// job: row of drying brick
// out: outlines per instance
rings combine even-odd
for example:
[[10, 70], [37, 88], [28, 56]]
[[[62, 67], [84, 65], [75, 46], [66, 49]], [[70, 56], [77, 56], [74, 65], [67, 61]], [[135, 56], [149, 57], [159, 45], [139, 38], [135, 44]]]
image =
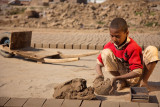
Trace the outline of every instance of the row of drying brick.
[[[103, 49], [103, 47], [106, 43], [110, 41], [110, 37], [109, 34], [101, 33], [76, 33], [78, 32], [72, 33], [67, 33], [61, 32], [63, 33], [33, 33], [32, 40], [32, 47], [39, 48], [52, 48], [69, 49], [88, 49], [99, 50]], [[157, 47], [160, 51], [160, 35], [154, 34], [155, 35], [143, 34], [131, 34], [131, 36], [130, 37], [134, 39], [142, 48], [143, 49], [144, 49], [149, 45], [153, 45]]]
[[31, 47], [38, 48], [51, 48], [66, 49], [85, 49], [98, 50], [102, 50], [104, 45], [102, 44], [92, 45], [94, 44], [71, 44], [73, 43], [69, 44], [60, 43], [58, 44], [53, 44], [39, 43], [33, 43], [32, 42]]
[[[57, 44], [53, 44], [39, 43], [33, 43], [32, 42], [31, 47], [38, 48], [51, 48], [66, 49], [85, 49], [98, 50], [102, 50], [105, 44], [95, 44], [97, 45], [91, 44], [74, 44], [70, 43], [70, 44], [61, 43]], [[149, 45], [140, 45], [140, 46], [142, 49], [143, 50]], [[160, 52], [160, 45], [156, 45], [157, 48]], [[154, 44], [153, 46], [155, 46]]]

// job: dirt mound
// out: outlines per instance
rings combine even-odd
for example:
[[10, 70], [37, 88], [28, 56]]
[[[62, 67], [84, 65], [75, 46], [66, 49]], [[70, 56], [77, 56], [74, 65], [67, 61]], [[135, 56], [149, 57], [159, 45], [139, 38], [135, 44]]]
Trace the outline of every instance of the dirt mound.
[[[101, 4], [96, 4], [90, 3], [86, 4], [70, 3], [66, 2], [56, 3], [52, 3], [48, 8], [44, 7], [45, 8], [39, 8], [39, 13], [40, 17], [37, 19], [30, 18], [28, 19], [24, 19], [24, 17], [20, 18], [17, 18], [17, 20], [25, 20], [26, 24], [16, 23], [15, 18], [14, 20], [10, 19], [11, 15], [7, 14], [8, 24], [5, 24], [5, 26], [16, 25], [14, 26], [21, 27], [27, 27], [58, 28], [64, 28], [87, 29], [100, 29], [100, 28], [104, 29], [108, 28], [109, 25], [111, 21], [112, 20], [117, 17], [121, 17], [125, 19], [130, 27], [144, 27], [142, 26], [150, 27], [160, 27], [160, 2], [147, 2], [144, 0], [115, 0], [107, 0], [107, 1]], [[4, 26], [3, 21], [5, 20], [6, 22], [6, 18], [3, 20], [1, 17], [0, 26]], [[2, 9], [1, 13], [4, 13], [4, 16], [6, 16]]]
[[[104, 82], [104, 77], [99, 76], [101, 77], [96, 78], [93, 83], [94, 83], [93, 86], [96, 94], [101, 95], [109, 95], [109, 92], [112, 88], [111, 84], [110, 86], [111, 82], [110, 79], [107, 78]], [[115, 91], [115, 90], [114, 89], [114, 91]], [[114, 92], [113, 91], [113, 93], [114, 93]]]
[[73, 79], [62, 84], [61, 84], [54, 88], [55, 91], [54, 92], [53, 97], [57, 99], [74, 99], [87, 100], [91, 100], [96, 98], [96, 96], [94, 94], [94, 89], [92, 87], [88, 87], [88, 89], [86, 85], [86, 80], [84, 79], [78, 78], [74, 78], [76, 79]]

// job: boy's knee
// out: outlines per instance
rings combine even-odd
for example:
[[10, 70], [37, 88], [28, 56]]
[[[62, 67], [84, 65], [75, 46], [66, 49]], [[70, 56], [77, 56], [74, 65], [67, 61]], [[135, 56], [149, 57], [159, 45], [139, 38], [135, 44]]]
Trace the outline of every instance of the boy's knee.
[[159, 60], [158, 55], [158, 49], [154, 46], [149, 46], [144, 50], [143, 59], [146, 65], [147, 64], [151, 62], [155, 62]]
[[109, 58], [107, 57], [112, 57], [113, 56], [113, 52], [109, 49], [104, 49], [101, 54], [103, 56], [101, 57]]

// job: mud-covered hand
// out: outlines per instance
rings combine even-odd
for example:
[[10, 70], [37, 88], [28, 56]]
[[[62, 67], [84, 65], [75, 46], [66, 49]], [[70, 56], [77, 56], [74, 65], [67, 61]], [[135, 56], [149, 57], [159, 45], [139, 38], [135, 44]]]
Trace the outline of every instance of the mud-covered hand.
[[93, 83], [97, 81], [104, 81], [104, 76], [102, 75], [98, 75], [93, 82]]
[[117, 78], [115, 77], [113, 78], [111, 78], [111, 85], [112, 87], [110, 91], [109, 92], [110, 95], [113, 94], [114, 90], [116, 90], [116, 82]]

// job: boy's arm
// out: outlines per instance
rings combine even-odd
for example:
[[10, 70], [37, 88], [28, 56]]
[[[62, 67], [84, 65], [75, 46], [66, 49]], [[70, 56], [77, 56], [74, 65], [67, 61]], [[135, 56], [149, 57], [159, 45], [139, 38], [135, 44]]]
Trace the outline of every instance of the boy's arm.
[[99, 76], [103, 76], [102, 68], [103, 67], [98, 64], [96, 64], [96, 71], [98, 75]]
[[123, 75], [113, 77], [111, 80], [111, 85], [113, 85], [116, 80], [124, 79], [128, 79], [137, 77], [141, 75], [142, 74], [140, 74], [132, 71], [128, 73]]

